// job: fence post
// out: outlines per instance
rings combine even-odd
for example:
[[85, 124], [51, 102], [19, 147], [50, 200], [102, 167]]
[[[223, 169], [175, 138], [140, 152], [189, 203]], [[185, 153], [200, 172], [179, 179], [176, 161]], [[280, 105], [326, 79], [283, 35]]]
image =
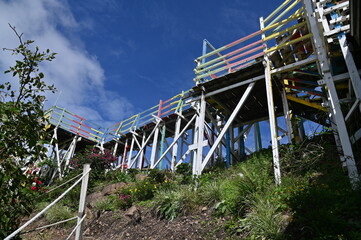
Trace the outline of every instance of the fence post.
[[[83, 167], [83, 177], [85, 173], [86, 175], [82, 181], [80, 196], [79, 204], [78, 217], [78, 224], [82, 219], [84, 215], [85, 211], [86, 196], [87, 190], [88, 181], [89, 177], [89, 173], [86, 174], [86, 173], [90, 168], [90, 164], [84, 164]], [[75, 240], [80, 240], [82, 239], [83, 225], [84, 225], [82, 221], [76, 231]]]

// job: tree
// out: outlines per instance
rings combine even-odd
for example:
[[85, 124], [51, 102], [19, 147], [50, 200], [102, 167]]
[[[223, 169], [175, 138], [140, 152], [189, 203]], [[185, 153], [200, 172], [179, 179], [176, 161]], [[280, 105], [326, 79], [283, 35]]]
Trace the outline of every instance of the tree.
[[33, 178], [24, 174], [24, 168], [34, 163], [35, 161], [46, 157], [46, 149], [44, 146], [47, 140], [47, 133], [44, 128], [45, 121], [43, 108], [44, 96], [45, 91], [55, 91], [54, 85], [47, 85], [43, 80], [45, 75], [40, 71], [39, 64], [44, 61], [52, 61], [55, 57], [55, 53], [51, 53], [48, 48], [45, 52], [40, 51], [38, 47], [32, 48], [33, 40], [22, 41], [23, 36], [16, 31], [15, 27], [9, 25], [19, 39], [20, 45], [13, 49], [4, 48], [5, 51], [9, 51], [14, 55], [19, 57], [14, 66], [12, 66], [4, 73], [11, 74], [18, 83], [8, 82], [0, 85], [0, 192], [0, 240], [5, 237], [18, 227], [20, 218], [29, 212], [32, 205], [32, 197], [35, 192], [31, 188]]

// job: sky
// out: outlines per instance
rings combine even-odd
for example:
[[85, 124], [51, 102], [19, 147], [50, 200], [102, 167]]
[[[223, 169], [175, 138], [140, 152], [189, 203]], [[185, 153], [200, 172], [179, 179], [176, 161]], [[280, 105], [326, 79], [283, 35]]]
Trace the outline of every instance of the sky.
[[[259, 17], [269, 15], [283, 0], [255, 0], [251, 1], [239, 0], [227, 0], [223, 1], [211, 0], [152, 0], [85, 0], [0, 0], [0, 48], [15, 48], [18, 44], [17, 38], [8, 25], [9, 23], [15, 27], [19, 33], [23, 33], [24, 40], [31, 39], [41, 49], [58, 53], [56, 59], [50, 63], [44, 63], [41, 68], [45, 75], [45, 81], [56, 86], [57, 94], [48, 94], [46, 108], [55, 104], [87, 119], [107, 127], [128, 117], [158, 104], [160, 99], [166, 100], [177, 94], [194, 86], [194, 60], [202, 54], [202, 42], [205, 38], [217, 48], [259, 30]], [[10, 52], [0, 50], [0, 73], [4, 71], [16, 62]], [[9, 76], [1, 75], [0, 82], [9, 81]]]

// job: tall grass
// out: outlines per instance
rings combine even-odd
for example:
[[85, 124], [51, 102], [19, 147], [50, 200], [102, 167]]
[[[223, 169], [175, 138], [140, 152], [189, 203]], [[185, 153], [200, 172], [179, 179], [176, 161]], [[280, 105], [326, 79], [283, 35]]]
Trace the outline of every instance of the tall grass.
[[197, 206], [197, 195], [191, 186], [180, 186], [173, 190], [166, 189], [158, 191], [154, 199], [155, 203], [154, 209], [156, 213], [159, 217], [168, 219], [172, 220], [178, 216], [188, 214], [192, 212]]

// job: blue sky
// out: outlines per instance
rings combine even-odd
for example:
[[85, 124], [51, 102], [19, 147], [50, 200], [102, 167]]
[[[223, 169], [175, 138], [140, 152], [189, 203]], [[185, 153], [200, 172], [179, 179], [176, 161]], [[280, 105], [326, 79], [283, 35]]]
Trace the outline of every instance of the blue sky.
[[[189, 0], [178, 1], [172, 0], [130, 0], [126, 1], [106, 0], [73, 1], [59, 0], [0, 0], [0, 47], [14, 47], [18, 45], [16, 38], [7, 24], [15, 25], [19, 32], [24, 33], [24, 39], [34, 39], [41, 49], [49, 48], [58, 54], [56, 60], [49, 64], [44, 64], [43, 69], [47, 82], [55, 84], [58, 90], [57, 95], [49, 95], [47, 106], [53, 105], [58, 97], [58, 105], [86, 118], [108, 126], [158, 103], [160, 99], [167, 99], [194, 86], [193, 77], [194, 61], [202, 52], [202, 40], [206, 38], [217, 48], [234, 41], [259, 29], [258, 18], [269, 14], [283, 1], [279, 0], [268, 1], [264, 0], [243, 1]], [[15, 61], [8, 52], [0, 51], [0, 71], [7, 69]], [[8, 81], [2, 75], [1, 82]]]

